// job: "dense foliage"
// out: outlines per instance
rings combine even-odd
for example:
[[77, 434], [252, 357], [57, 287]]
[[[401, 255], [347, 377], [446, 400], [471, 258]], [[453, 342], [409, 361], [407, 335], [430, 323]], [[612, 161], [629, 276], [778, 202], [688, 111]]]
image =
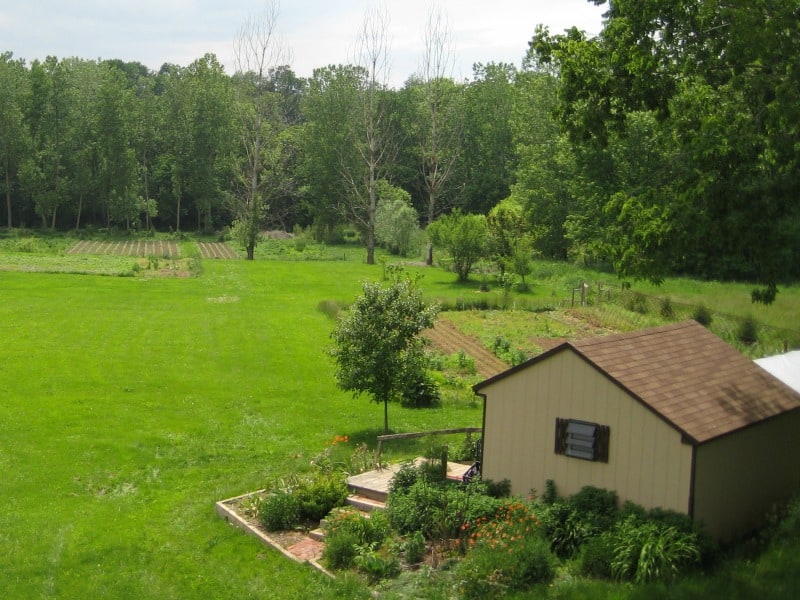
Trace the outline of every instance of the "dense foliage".
[[423, 300], [421, 292], [409, 277], [399, 277], [388, 285], [365, 281], [362, 294], [338, 321], [331, 335], [334, 342], [331, 354], [336, 364], [336, 378], [338, 386], [357, 395], [366, 393], [373, 401], [384, 404], [384, 431], [388, 434], [388, 402], [402, 399], [410, 381], [415, 383], [414, 389], [427, 389], [422, 339], [418, 335], [433, 324], [438, 307]]
[[[338, 227], [356, 227], [373, 262], [377, 216], [384, 201], [378, 241], [394, 252], [413, 255], [422, 243], [409, 220], [426, 227], [454, 208], [476, 217], [488, 215], [506, 199], [514, 200], [490, 221], [491, 241], [479, 249], [501, 269], [525, 278], [532, 254], [616, 269], [618, 275], [660, 281], [669, 273], [756, 282], [753, 300], [770, 303], [780, 284], [800, 276], [800, 208], [796, 200], [800, 184], [800, 17], [796, 2], [624, 0], [611, 3], [601, 33], [593, 39], [574, 29], [558, 35], [537, 28], [522, 66], [476, 63], [471, 81], [456, 82], [429, 64], [399, 89], [390, 89], [365, 65], [333, 65], [317, 69], [307, 81], [279, 61], [227, 74], [214, 55], [206, 55], [185, 67], [165, 63], [157, 73], [136, 62], [51, 58], [29, 64], [7, 52], [0, 56], [0, 165], [5, 224], [59, 229], [99, 227], [218, 231], [226, 227], [251, 255], [261, 229], [313, 226], [317, 239], [336, 240]], [[436, 22], [427, 39], [426, 57], [447, 37]], [[401, 206], [396, 193], [380, 198], [379, 180], [405, 193]], [[453, 257], [461, 279], [469, 276], [470, 263]], [[388, 213], [398, 213], [399, 223], [387, 225]]]

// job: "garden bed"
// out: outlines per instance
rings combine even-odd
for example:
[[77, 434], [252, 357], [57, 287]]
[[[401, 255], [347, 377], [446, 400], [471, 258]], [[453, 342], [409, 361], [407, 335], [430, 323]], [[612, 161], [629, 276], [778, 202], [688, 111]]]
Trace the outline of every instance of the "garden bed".
[[255, 500], [265, 493], [265, 490], [259, 490], [250, 493], [220, 501], [215, 504], [215, 512], [229, 523], [278, 551], [286, 557], [296, 562], [306, 562], [329, 577], [335, 577], [319, 563], [325, 544], [309, 535], [310, 528], [266, 533], [260, 525], [253, 511], [253, 505]]

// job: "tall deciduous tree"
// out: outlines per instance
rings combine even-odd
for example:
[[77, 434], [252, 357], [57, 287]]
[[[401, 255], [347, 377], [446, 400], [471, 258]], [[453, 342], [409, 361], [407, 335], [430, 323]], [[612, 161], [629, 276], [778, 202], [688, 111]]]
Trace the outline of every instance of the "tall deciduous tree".
[[353, 125], [358, 130], [357, 145], [363, 169], [345, 174], [352, 193], [351, 215], [361, 224], [364, 231], [367, 251], [366, 264], [375, 264], [375, 220], [378, 198], [377, 185], [390, 158], [392, 150], [388, 134], [389, 130], [388, 123], [387, 104], [384, 100], [389, 73], [389, 61], [388, 16], [382, 9], [367, 11], [357, 42], [356, 61], [364, 70], [367, 79], [359, 89], [359, 103]]
[[368, 282], [363, 283], [363, 292], [337, 324], [332, 334], [334, 344], [331, 354], [336, 364], [336, 379], [339, 387], [356, 395], [367, 394], [373, 402], [384, 404], [384, 432], [389, 433], [388, 410], [389, 402], [400, 398], [409, 380], [420, 380], [418, 370], [423, 368], [422, 354], [423, 342], [418, 334], [433, 325], [437, 310], [436, 306], [425, 302], [420, 291], [409, 278], [400, 278], [387, 286]]
[[645, 148], [661, 147], [669, 177], [659, 176], [642, 185], [626, 185], [624, 173], [617, 171], [603, 201], [603, 211], [613, 217], [625, 234], [607, 248], [621, 275], [659, 279], [670, 271], [711, 277], [748, 279], [761, 284], [752, 294], [755, 301], [772, 302], [779, 281], [799, 275], [800, 209], [796, 201], [800, 188], [800, 109], [800, 16], [795, 0], [767, 2], [691, 0], [677, 3], [666, 0], [619, 0], [611, 3], [599, 38], [587, 39], [574, 30], [563, 36], [536, 35], [533, 46], [543, 60], [555, 60], [561, 72], [560, 115], [574, 143], [582, 150], [599, 149], [611, 157], [630, 154], [617, 150], [628, 143], [628, 133], [647, 124], [651, 131]]
[[17, 183], [17, 173], [27, 149], [28, 143], [24, 118], [25, 108], [29, 99], [29, 89], [28, 80], [23, 61], [13, 60], [11, 53], [0, 53], [0, 167], [3, 173], [2, 185], [5, 198], [7, 228], [12, 228], [13, 221], [12, 208], [12, 200], [14, 188]]
[[250, 18], [241, 29], [235, 43], [236, 72], [239, 77], [239, 100], [238, 104], [243, 157], [240, 165], [235, 207], [236, 219], [233, 225], [233, 236], [243, 245], [248, 260], [253, 260], [266, 207], [264, 188], [266, 184], [265, 172], [266, 154], [273, 150], [282, 124], [275, 95], [270, 90], [270, 71], [287, 62], [289, 54], [277, 34], [278, 4], [272, 1], [261, 16]]
[[363, 69], [350, 65], [339, 65], [315, 69], [302, 104], [306, 121], [302, 127], [303, 163], [304, 177], [308, 183], [309, 211], [313, 216], [315, 227], [323, 238], [332, 236], [334, 227], [344, 220], [354, 218], [350, 209], [352, 194], [350, 187], [344, 183], [358, 178], [357, 174], [362, 164], [357, 148], [356, 130], [352, 125], [355, 121], [358, 91], [366, 76]]
[[[426, 197], [426, 224], [431, 224], [442, 209], [442, 200], [450, 181], [461, 147], [461, 121], [462, 107], [460, 101], [461, 88], [455, 85], [451, 79], [454, 62], [454, 53], [449, 25], [441, 11], [431, 8], [423, 38], [423, 50], [421, 81], [423, 103], [422, 112], [424, 123], [421, 134], [421, 167]], [[433, 246], [430, 242], [427, 247], [426, 264], [433, 265]]]
[[474, 64], [473, 81], [466, 87], [465, 96], [463, 131], [463, 146], [458, 165], [457, 177], [463, 182], [458, 205], [463, 211], [485, 214], [498, 202], [510, 194], [511, 175], [514, 168], [511, 120], [514, 98], [514, 81], [517, 70], [513, 65], [502, 63]]

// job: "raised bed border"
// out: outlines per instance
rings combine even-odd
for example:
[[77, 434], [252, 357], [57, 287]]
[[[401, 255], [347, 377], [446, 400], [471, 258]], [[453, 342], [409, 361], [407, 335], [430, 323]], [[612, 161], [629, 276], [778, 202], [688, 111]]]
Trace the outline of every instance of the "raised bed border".
[[258, 528], [254, 527], [241, 516], [237, 512], [232, 506], [232, 504], [246, 498], [264, 493], [266, 490], [262, 489], [219, 501], [215, 503], [215, 510], [216, 514], [230, 524], [240, 529], [246, 534], [255, 537], [265, 544], [279, 551], [284, 557], [288, 558], [297, 563], [307, 563], [330, 578], [335, 579], [335, 575], [323, 567], [318, 561], [311, 559], [301, 559], [290, 552], [274, 539]]

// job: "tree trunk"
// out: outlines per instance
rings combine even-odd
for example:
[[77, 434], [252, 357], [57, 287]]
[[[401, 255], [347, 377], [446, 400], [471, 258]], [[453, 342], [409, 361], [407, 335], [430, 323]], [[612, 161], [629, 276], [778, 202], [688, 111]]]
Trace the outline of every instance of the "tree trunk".
[[9, 161], [6, 159], [5, 168], [6, 195], [7, 217], [7, 226], [9, 230], [12, 229], [12, 215], [11, 192], [11, 185], [10, 176], [9, 169], [10, 171]]
[[79, 195], [79, 204], [77, 212], [76, 223], [75, 228], [76, 232], [79, 231], [82, 210], [83, 198], [83, 193], [82, 191]]
[[384, 399], [384, 433], [387, 434], [389, 433], [388, 414], [388, 399]]

